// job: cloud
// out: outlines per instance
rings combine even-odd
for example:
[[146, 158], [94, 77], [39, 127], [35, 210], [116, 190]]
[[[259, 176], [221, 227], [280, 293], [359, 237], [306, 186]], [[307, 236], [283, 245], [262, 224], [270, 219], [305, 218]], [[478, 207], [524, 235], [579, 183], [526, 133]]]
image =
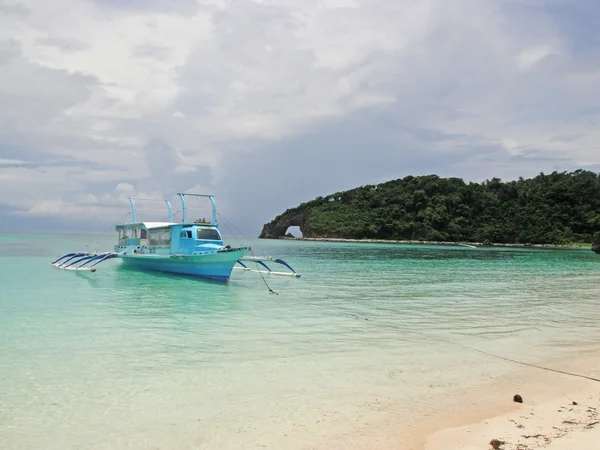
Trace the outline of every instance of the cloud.
[[531, 69], [538, 63], [544, 60], [548, 56], [552, 55], [552, 49], [548, 47], [542, 46], [540, 47], [534, 47], [523, 50], [518, 56], [519, 67], [525, 70]]
[[82, 51], [90, 49], [88, 45], [76, 39], [68, 39], [53, 37], [49, 37], [42, 39], [38, 40], [38, 44], [57, 48], [67, 52]]
[[4, 4], [0, 4], [0, 14], [5, 14], [11, 16], [15, 16], [21, 18], [23, 18], [30, 14], [30, 10], [20, 4], [16, 3], [6, 3]]
[[198, 11], [199, 5], [196, 0], [170, 0], [167, 2], [160, 0], [92, 0], [101, 8], [116, 9], [122, 11], [126, 11], [131, 13], [148, 12], [162, 12], [186, 15], [192, 15]]
[[159, 45], [141, 45], [134, 48], [134, 56], [138, 57], [154, 59], [165, 61], [171, 59], [172, 55], [171, 51], [168, 47], [164, 47]]
[[[420, 2], [397, 0], [187, 1], [27, 0], [2, 6], [0, 17], [0, 204], [11, 218], [111, 218], [127, 210], [127, 195], [166, 196], [194, 189], [215, 193], [222, 213], [257, 234], [259, 226], [286, 208], [316, 196], [412, 174], [435, 173], [478, 181], [487, 177], [515, 178], [547, 171], [599, 166], [600, 40], [596, 29], [600, 8], [594, 0], [551, 1], [427, 0]], [[17, 200], [11, 192], [17, 184], [22, 194]]]

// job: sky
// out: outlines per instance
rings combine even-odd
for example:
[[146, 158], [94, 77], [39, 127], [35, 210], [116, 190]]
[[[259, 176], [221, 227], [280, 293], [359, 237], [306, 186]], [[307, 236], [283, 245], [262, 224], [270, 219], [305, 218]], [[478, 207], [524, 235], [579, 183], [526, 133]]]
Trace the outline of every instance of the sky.
[[126, 218], [130, 197], [175, 198], [177, 192], [214, 193], [221, 215], [247, 234], [258, 236], [262, 225], [290, 207], [322, 195], [412, 175], [438, 174], [477, 182], [497, 176], [505, 181], [555, 171], [600, 170], [600, 3], [596, 0], [29, 0], [0, 0], [0, 231], [102, 229]]

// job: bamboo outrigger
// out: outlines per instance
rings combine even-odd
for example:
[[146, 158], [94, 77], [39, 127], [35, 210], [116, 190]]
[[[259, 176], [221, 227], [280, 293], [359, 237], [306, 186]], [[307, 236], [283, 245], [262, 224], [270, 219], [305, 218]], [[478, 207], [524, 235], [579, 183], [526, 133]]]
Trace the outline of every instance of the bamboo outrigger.
[[[295, 277], [300, 277], [301, 275], [294, 270], [291, 266], [281, 259], [270, 257], [250, 256], [246, 256], [240, 259], [236, 262], [242, 267], [235, 266], [234, 269], [247, 271], [254, 272], [264, 273], [270, 275], [290, 276]], [[264, 261], [268, 261], [273, 263], [282, 265], [288, 268], [292, 272], [285, 272], [273, 271]], [[255, 269], [248, 267], [245, 263], [249, 263], [253, 262], [265, 268], [266, 271], [259, 268]]]

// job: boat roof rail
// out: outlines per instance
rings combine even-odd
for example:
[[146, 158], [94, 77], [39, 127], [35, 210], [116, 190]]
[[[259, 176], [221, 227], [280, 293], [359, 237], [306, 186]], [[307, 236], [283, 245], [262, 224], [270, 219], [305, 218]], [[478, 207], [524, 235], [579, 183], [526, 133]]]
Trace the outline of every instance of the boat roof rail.
[[213, 195], [207, 194], [182, 193], [177, 193], [182, 203], [182, 222], [186, 224], [186, 207], [185, 196], [200, 197], [208, 198], [210, 200], [212, 207], [212, 218], [211, 225], [217, 227], [217, 213], [215, 200]]
[[168, 217], [169, 222], [173, 222], [173, 216], [172, 207], [170, 201], [166, 199], [151, 198], [129, 197], [130, 202], [132, 210], [132, 221], [137, 223], [137, 217], [135, 204], [134, 200], [153, 201], [157, 201], [166, 202], [169, 216]]

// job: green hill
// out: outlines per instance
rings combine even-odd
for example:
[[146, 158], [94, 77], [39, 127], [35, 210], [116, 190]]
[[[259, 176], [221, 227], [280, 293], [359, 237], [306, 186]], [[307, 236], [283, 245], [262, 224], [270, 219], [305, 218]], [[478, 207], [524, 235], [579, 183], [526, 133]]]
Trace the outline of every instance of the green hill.
[[600, 230], [600, 176], [594, 172], [578, 170], [574, 172], [554, 172], [548, 175], [541, 173], [535, 178], [504, 182], [497, 178], [480, 183], [465, 183], [461, 178], [441, 178], [435, 175], [421, 176], [409, 176], [377, 185], [368, 185], [318, 198], [286, 211], [264, 226], [260, 238], [276, 238], [284, 236], [289, 226], [299, 226], [304, 237], [368, 239], [413, 240], [543, 244], [591, 243], [594, 233]]

